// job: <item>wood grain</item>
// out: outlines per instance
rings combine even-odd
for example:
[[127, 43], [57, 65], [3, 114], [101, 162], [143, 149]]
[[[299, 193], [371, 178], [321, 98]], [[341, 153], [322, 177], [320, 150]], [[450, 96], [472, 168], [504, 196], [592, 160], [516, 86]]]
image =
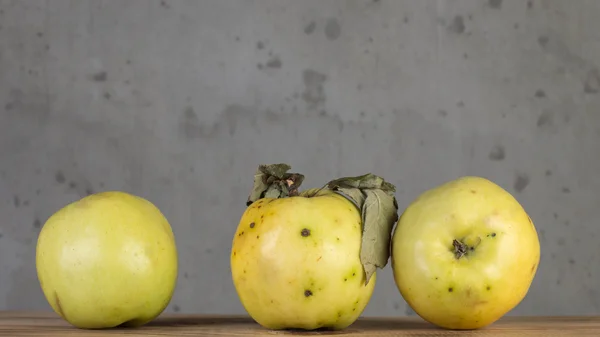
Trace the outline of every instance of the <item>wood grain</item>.
[[84, 330], [74, 328], [56, 315], [49, 313], [11, 312], [0, 312], [0, 336], [96, 336], [234, 336], [323, 335], [377, 336], [600, 336], [600, 317], [507, 317], [487, 328], [473, 331], [449, 331], [436, 328], [417, 317], [385, 318], [363, 318], [344, 331], [317, 331], [311, 332], [275, 331], [264, 329], [247, 317], [239, 316], [166, 315], [162, 316], [146, 326], [134, 329]]

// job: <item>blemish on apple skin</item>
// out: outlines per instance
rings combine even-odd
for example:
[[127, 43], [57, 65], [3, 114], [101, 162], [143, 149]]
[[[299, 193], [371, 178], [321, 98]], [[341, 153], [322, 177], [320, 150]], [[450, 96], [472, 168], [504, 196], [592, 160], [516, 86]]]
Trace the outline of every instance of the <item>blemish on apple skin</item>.
[[250, 229], [251, 228], [254, 228], [255, 227], [255, 223], [253, 222], [249, 224]]
[[306, 228], [305, 228], [301, 230], [301, 235], [302, 237], [306, 237], [310, 236], [310, 230]]
[[304, 295], [305, 297], [309, 297], [313, 295], [312, 291], [307, 289], [307, 290], [304, 291]]

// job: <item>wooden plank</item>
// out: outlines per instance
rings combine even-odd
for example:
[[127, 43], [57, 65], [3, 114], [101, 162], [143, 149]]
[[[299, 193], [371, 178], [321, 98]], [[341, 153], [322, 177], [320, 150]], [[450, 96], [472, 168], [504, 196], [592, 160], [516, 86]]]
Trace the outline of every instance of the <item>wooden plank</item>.
[[245, 316], [168, 315], [164, 315], [144, 327], [133, 329], [85, 330], [76, 329], [52, 313], [12, 312], [0, 312], [0, 336], [114, 336], [118, 335], [135, 336], [250, 336], [305, 335], [391, 336], [600, 336], [600, 317], [506, 317], [488, 328], [472, 331], [449, 331], [436, 328], [417, 317], [383, 318], [362, 318], [349, 328], [342, 331], [318, 331], [308, 332], [286, 331], [275, 331], [264, 329]]

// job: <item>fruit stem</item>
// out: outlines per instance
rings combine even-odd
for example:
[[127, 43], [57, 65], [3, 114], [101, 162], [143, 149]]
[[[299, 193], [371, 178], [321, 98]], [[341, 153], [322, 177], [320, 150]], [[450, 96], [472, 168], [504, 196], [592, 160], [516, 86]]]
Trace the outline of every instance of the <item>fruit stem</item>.
[[300, 185], [299, 182], [302, 179], [298, 179], [302, 176], [299, 174], [293, 173], [285, 179], [285, 186], [287, 186], [288, 190], [288, 196], [297, 196], [300, 194], [299, 193], [298, 189]]
[[456, 259], [460, 259], [462, 257], [467, 254], [467, 249], [468, 249], [467, 245], [455, 239], [453, 241], [454, 252]]

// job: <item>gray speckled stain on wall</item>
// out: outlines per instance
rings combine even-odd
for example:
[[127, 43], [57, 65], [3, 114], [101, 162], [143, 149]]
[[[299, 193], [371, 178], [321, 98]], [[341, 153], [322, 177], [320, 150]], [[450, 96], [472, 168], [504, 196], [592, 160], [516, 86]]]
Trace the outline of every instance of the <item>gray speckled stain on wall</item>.
[[341, 28], [340, 24], [336, 18], [328, 18], [326, 22], [324, 32], [326, 37], [329, 41], [333, 41], [336, 40], [340, 37], [341, 33]]
[[324, 85], [327, 79], [327, 76], [314, 70], [310, 69], [307, 69], [302, 72], [302, 77], [304, 86], [304, 90], [302, 93], [302, 98], [306, 103], [306, 109], [310, 111], [315, 111], [320, 109], [324, 109], [326, 101], [326, 97], [324, 87]]
[[313, 33], [315, 31], [316, 27], [316, 23], [315, 21], [311, 21], [305, 26], [304, 31], [304, 33], [307, 35], [309, 35]]
[[600, 91], [600, 71], [596, 68], [589, 70], [586, 76], [584, 83], [584, 92], [588, 94], [598, 94]]
[[[600, 42], [599, 2], [527, 1], [467, 1], [455, 2], [374, 0], [354, 1], [283, 1], [131, 2], [126, 6], [82, 1], [75, 3], [59, 0], [52, 6], [0, 2], [0, 86], [7, 89], [0, 92], [0, 211], [4, 218], [0, 231], [0, 284], [0, 309], [48, 309], [35, 278], [34, 243], [46, 218], [67, 203], [100, 190], [119, 189], [145, 196], [157, 204], [172, 223], [181, 253], [178, 289], [168, 310], [175, 312], [243, 313], [230, 280], [227, 251], [258, 163], [287, 162], [307, 176], [304, 186], [314, 187], [335, 177], [374, 172], [396, 184], [400, 209], [424, 190], [461, 175], [476, 174], [490, 178], [514, 194], [531, 215], [540, 236], [544, 256], [529, 295], [511, 314], [581, 314], [597, 312], [600, 295], [597, 291], [599, 261], [595, 247], [600, 164], [596, 154], [600, 144]], [[365, 315], [415, 315], [396, 290], [389, 265], [379, 275], [377, 287]]]
[[501, 145], [497, 145], [490, 151], [489, 155], [489, 159], [495, 161], [501, 161], [505, 159], [506, 155], [504, 147]]
[[491, 8], [496, 9], [501, 9], [503, 0], [488, 0], [488, 4]]
[[515, 192], [520, 193], [528, 186], [530, 182], [530, 178], [528, 174], [523, 172], [519, 172], [515, 174], [515, 176], [513, 186]]

